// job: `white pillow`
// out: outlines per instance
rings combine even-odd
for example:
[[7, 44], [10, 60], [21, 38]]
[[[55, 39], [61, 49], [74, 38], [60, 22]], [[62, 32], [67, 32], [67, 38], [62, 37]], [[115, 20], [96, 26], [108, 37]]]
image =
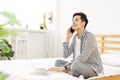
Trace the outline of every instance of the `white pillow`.
[[113, 53], [109, 54], [101, 54], [101, 56], [103, 64], [114, 66], [120, 67], [120, 54], [116, 54]]

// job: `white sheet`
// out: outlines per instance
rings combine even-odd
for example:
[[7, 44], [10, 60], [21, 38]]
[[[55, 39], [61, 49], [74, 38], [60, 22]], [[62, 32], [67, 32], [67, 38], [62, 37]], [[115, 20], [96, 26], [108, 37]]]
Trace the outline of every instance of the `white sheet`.
[[[55, 58], [48, 58], [44, 59], [34, 59], [22, 60], [18, 60], [4, 61], [0, 61], [0, 71], [2, 71], [2, 72], [10, 74], [10, 75], [9, 79], [6, 80], [82, 80], [82, 79], [74, 77], [65, 73], [51, 72], [47, 72], [47, 74], [36, 73], [36, 70], [43, 68], [47, 69], [51, 67], [54, 67], [54, 61], [57, 59]], [[104, 65], [104, 70], [105, 72], [103, 76], [118, 74], [120, 74], [120, 67], [111, 66], [107, 65]]]
[[10, 75], [7, 80], [81, 80], [77, 78], [62, 72], [47, 72], [47, 74], [42, 74], [37, 72], [36, 70], [43, 68], [47, 69], [54, 66], [54, 62], [56, 59], [57, 58], [52, 59], [48, 58], [50, 59], [38, 59], [24, 60], [20, 60], [4, 61], [0, 61], [0, 71], [1, 71]]
[[120, 54], [115, 54], [117, 53], [111, 54], [113, 53], [109, 54], [101, 54], [101, 56], [103, 64], [107, 64], [108, 65], [120, 67]]
[[104, 69], [104, 74], [102, 75], [89, 78], [89, 79], [93, 79], [103, 77], [107, 76], [106, 77], [108, 76], [120, 74], [120, 67], [112, 66], [103, 64], [105, 65], [103, 65]]
[[120, 74], [120, 67], [112, 66], [103, 64], [105, 65], [103, 65], [104, 69], [104, 75], [111, 75]]

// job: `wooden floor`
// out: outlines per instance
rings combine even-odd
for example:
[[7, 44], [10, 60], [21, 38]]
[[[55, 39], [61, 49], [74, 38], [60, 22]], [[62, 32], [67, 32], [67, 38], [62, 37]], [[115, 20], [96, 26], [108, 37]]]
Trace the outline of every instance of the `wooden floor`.
[[89, 79], [92, 80], [120, 80], [120, 74], [118, 75], [114, 75], [105, 77], [93, 79]]

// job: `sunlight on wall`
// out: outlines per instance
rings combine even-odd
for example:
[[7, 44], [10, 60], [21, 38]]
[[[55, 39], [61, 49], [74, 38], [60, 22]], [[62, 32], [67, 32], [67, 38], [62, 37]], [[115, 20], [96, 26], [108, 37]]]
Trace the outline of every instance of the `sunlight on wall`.
[[43, 21], [43, 14], [46, 13], [54, 11], [54, 5], [55, 1], [53, 0], [8, 0], [10, 1], [6, 0], [0, 0], [0, 11], [8, 11], [14, 13], [19, 20], [21, 21], [22, 25], [21, 27], [25, 27], [27, 25], [30, 27], [28, 28], [39, 29], [40, 23], [44, 22]]
[[[116, 33], [120, 33], [120, 26], [119, 28], [120, 22], [119, 24], [120, 20], [120, 1], [118, 0], [73, 0], [75, 1], [71, 0], [71, 1], [67, 0], [63, 1], [65, 0], [60, 0], [61, 2], [61, 8], [60, 6], [61, 11], [59, 12], [61, 12], [60, 21], [60, 26], [62, 26], [60, 30], [64, 30], [65, 33], [65, 28], [71, 25], [71, 20], [73, 13], [78, 12], [83, 12], [88, 16], [89, 22], [87, 26], [87, 29], [93, 32], [94, 33], [114, 33], [112, 34]], [[66, 4], [66, 2], [67, 3], [67, 7]], [[62, 33], [63, 34], [64, 36], [64, 33]], [[64, 7], [65, 5], [66, 7]], [[69, 4], [68, 2], [69, 1]]]
[[[120, 34], [120, 26], [119, 28], [120, 24], [120, 0], [60, 0], [59, 15], [60, 13], [59, 20], [59, 42], [64, 42], [67, 28], [71, 26], [72, 22], [72, 17], [73, 13], [78, 12], [83, 12], [88, 16], [89, 22], [87, 26], [87, 30], [88, 30], [95, 34]], [[61, 48], [62, 50], [62, 46], [60, 44], [59, 49], [61, 51], [57, 51], [60, 53], [58, 54], [62, 53], [62, 52]]]

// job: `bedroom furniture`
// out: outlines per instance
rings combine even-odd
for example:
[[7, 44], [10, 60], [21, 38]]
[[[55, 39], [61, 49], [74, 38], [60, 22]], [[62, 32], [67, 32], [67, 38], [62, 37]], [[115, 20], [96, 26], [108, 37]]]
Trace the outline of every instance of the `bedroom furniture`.
[[37, 30], [21, 29], [11, 29], [17, 31], [17, 35], [15, 36], [9, 36], [9, 40], [10, 42], [13, 46], [13, 48], [15, 52], [15, 57], [14, 55], [13, 59], [24, 59], [39, 58], [46, 58], [48, 54], [46, 53], [48, 53], [47, 48], [47, 43], [48, 43], [47, 41], [49, 37], [48, 36], [48, 31], [46, 30]]
[[96, 38], [98, 42], [99, 47], [98, 45], [100, 52], [100, 53], [104, 54], [102, 53], [107, 53], [106, 50], [109, 50], [114, 51], [112, 50], [116, 51], [114, 50], [119, 51], [120, 51], [120, 34], [96, 34]]
[[[48, 71], [47, 74], [42, 70], [43, 71], [42, 73], [38, 71], [42, 71], [40, 70], [42, 69], [48, 70], [46, 69], [53, 67], [54, 65], [55, 60], [59, 58], [42, 58], [40, 59], [31, 59], [15, 60], [10, 60], [0, 61], [0, 71], [5, 73], [9, 75], [8, 79], [6, 80], [54, 80], [52, 79], [57, 80], [84, 80], [84, 79], [80, 77], [81, 78], [77, 78], [67, 74], [63, 72], [54, 72]], [[89, 79], [94, 79], [110, 76], [120, 74], [120, 67], [116, 67], [107, 65], [104, 65], [105, 73], [106, 74], [95, 77]]]
[[104, 70], [104, 74], [101, 76], [91, 78], [90, 80], [119, 80], [120, 78], [120, 34], [98, 34], [97, 33], [96, 38], [98, 42], [99, 51], [100, 51], [103, 64]]
[[14, 59], [24, 59], [28, 57], [29, 45], [28, 32], [19, 31], [15, 30], [17, 33], [17, 35], [13, 36], [11, 36], [11, 41], [10, 41], [12, 45], [15, 52]]
[[89, 79], [92, 80], [119, 80], [120, 78], [120, 73], [119, 75], [115, 75], [107, 76], [101, 78]]

